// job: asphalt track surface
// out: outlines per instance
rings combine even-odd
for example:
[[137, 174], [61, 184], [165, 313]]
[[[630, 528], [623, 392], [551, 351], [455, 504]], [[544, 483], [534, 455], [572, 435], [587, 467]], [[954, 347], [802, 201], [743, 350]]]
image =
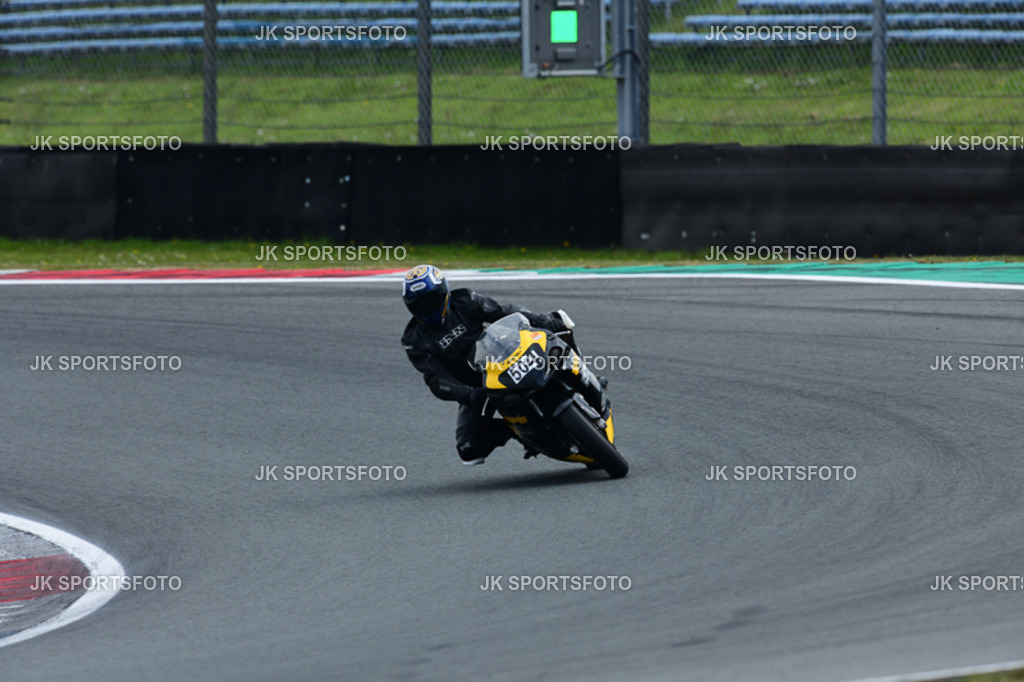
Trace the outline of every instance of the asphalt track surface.
[[[393, 283], [95, 286], [11, 286], [0, 289], [1, 503], [5, 511], [59, 526], [107, 550], [133, 575], [175, 575], [183, 581], [179, 592], [124, 592], [88, 619], [0, 651], [4, 679], [205, 680], [345, 679], [644, 680], [842, 680], [1024, 659], [1024, 592], [931, 591], [936, 576], [1024, 574], [1020, 464], [1024, 371], [930, 371], [936, 355], [1021, 355], [1021, 292], [748, 279], [484, 282], [477, 289], [542, 311], [564, 306], [576, 319], [584, 352], [631, 357], [630, 370], [610, 372], [619, 447], [633, 465], [629, 478], [618, 481], [555, 461], [522, 460], [518, 445], [498, 450], [483, 467], [463, 468], [453, 451], [454, 406], [432, 398], [397, 343], [406, 319]], [[35, 355], [164, 354], [183, 358], [178, 372], [30, 372]], [[260, 465], [404, 465], [405, 481], [256, 481]], [[707, 481], [712, 465], [853, 465], [854, 481]], [[481, 591], [486, 575], [628, 575], [627, 591]]]

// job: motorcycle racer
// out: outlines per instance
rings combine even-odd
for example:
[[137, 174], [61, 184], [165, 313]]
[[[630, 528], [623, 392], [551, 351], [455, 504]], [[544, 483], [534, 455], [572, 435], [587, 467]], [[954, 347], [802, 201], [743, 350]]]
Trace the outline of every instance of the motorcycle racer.
[[422, 373], [425, 383], [437, 398], [460, 403], [456, 431], [456, 447], [462, 462], [468, 465], [480, 465], [493, 450], [507, 443], [513, 433], [503, 420], [486, 417], [482, 414], [487, 395], [480, 383], [480, 376], [469, 365], [467, 360], [486, 323], [491, 323], [513, 312], [523, 313], [533, 326], [557, 333], [568, 329], [561, 311], [549, 314], [537, 314], [517, 305], [503, 304], [466, 288], [450, 289], [446, 277], [434, 265], [424, 264], [410, 269], [404, 277], [402, 298], [412, 316], [402, 336], [402, 344], [412, 364]]

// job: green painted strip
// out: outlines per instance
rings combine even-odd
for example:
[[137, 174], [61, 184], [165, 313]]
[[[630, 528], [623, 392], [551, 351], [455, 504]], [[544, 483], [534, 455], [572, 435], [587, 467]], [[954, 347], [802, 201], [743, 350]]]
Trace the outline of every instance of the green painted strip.
[[537, 270], [538, 273], [644, 274], [700, 273], [730, 274], [793, 275], [839, 276], [1008, 284], [1024, 284], [1024, 263], [1009, 263], [997, 261], [937, 263], [930, 264], [910, 262], [853, 263], [810, 262], [775, 264], [726, 263], [686, 266], [633, 266], [594, 268], [554, 268]]

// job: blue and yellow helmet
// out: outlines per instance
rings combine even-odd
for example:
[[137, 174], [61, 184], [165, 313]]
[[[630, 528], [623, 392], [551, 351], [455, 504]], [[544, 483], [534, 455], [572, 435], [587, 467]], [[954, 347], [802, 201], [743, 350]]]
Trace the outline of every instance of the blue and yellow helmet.
[[412, 315], [423, 323], [434, 326], [441, 324], [448, 312], [450, 297], [448, 284], [446, 279], [439, 269], [432, 265], [425, 264], [417, 266], [406, 273], [403, 283], [403, 301]]

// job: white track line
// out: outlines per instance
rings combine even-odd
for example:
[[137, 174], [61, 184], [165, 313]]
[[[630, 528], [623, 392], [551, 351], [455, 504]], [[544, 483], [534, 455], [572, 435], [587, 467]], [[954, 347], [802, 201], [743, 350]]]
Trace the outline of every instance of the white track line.
[[976, 675], [1002, 672], [1024, 668], [1024, 660], [1009, 662], [939, 670], [925, 672], [850, 680], [845, 682], [925, 682]]
[[[623, 279], [738, 279], [804, 281], [840, 283], [889, 284], [915, 286], [929, 286], [953, 288], [1018, 290], [1024, 291], [1024, 284], [1014, 284], [936, 280], [931, 280], [833, 275], [746, 273], [620, 273], [522, 273], [516, 272], [514, 276], [503, 276], [493, 277], [504, 273], [470, 273], [463, 275], [457, 271], [451, 271], [449, 275], [451, 279], [473, 279], [484, 280], [491, 279], [524, 280], [547, 279], [602, 279], [606, 278]], [[376, 279], [393, 279], [389, 276], [379, 275]], [[392, 278], [396, 281], [401, 280], [401, 275]], [[365, 281], [371, 278], [361, 278]]]
[[[728, 273], [542, 273], [530, 271], [482, 272], [450, 270], [445, 273], [454, 282], [471, 280], [484, 281], [625, 279], [746, 279], [917, 286], [951, 288], [1024, 291], [1024, 284], [973, 282], [831, 275]], [[351, 284], [384, 283], [392, 285], [400, 281], [404, 273], [333, 278], [329, 277], [256, 278], [246, 277], [233, 278], [105, 279], [11, 280], [0, 279], [0, 285], [115, 285], [138, 284], [297, 284], [310, 283]]]
[[[112, 576], [116, 578], [125, 576], [123, 567], [118, 561], [94, 545], [71, 534], [41, 523], [0, 512], [0, 524], [22, 531], [33, 534], [61, 547], [81, 561], [92, 575]], [[5, 638], [0, 639], [0, 648], [38, 636], [81, 619], [100, 608], [117, 594], [119, 589], [87, 591], [67, 608], [49, 620]], [[119, 585], [121, 580], [114, 580]]]

